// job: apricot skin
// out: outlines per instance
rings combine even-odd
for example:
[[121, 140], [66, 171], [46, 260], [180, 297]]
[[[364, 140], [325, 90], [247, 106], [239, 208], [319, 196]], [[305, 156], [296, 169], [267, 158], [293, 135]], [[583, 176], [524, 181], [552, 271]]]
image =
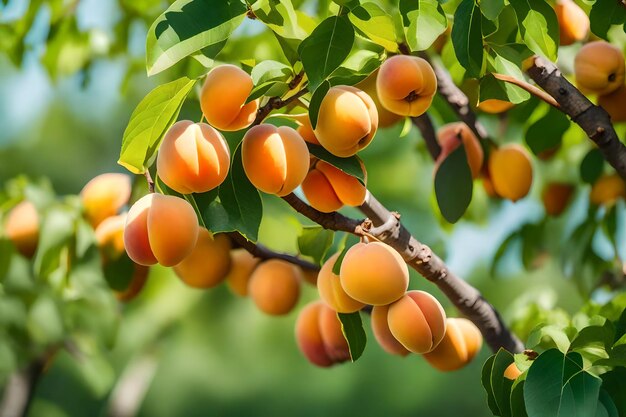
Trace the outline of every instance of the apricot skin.
[[37, 248], [39, 237], [39, 230], [40, 226], [38, 213], [34, 205], [30, 202], [25, 200], [19, 203], [10, 210], [5, 223], [5, 233], [8, 238], [13, 244], [20, 254], [28, 258], [33, 256]]
[[353, 299], [343, 290], [339, 276], [333, 273], [333, 267], [338, 258], [340, 253], [336, 253], [327, 260], [322, 267], [318, 275], [317, 284], [318, 291], [321, 299], [336, 312], [345, 313], [351, 313], [359, 310], [366, 305]]
[[616, 90], [624, 84], [625, 65], [623, 52], [619, 48], [604, 41], [594, 41], [586, 44], [580, 49], [575, 58], [574, 65], [575, 78], [577, 85], [583, 92], [600, 95], [606, 95]]
[[409, 351], [419, 354], [429, 352], [436, 348], [443, 338], [446, 331], [446, 316], [442, 306], [433, 296], [423, 291], [414, 290], [408, 292], [401, 298], [389, 306], [387, 317], [389, 328], [394, 337]]
[[325, 306], [321, 301], [315, 301], [305, 306], [300, 312], [297, 319], [295, 327], [295, 336], [297, 344], [300, 350], [309, 362], [319, 367], [330, 367], [334, 362], [329, 355], [326, 350], [322, 336], [319, 319], [321, 310]]
[[532, 184], [533, 170], [531, 161], [527, 151], [517, 144], [508, 144], [492, 151], [489, 160], [489, 173], [495, 192], [503, 198], [506, 198], [515, 202], [527, 195]]
[[482, 344], [482, 335], [476, 326], [468, 320], [463, 318], [448, 318], [446, 321], [446, 332], [440, 344], [432, 351], [422, 356], [435, 368], [441, 371], [451, 371], [459, 369], [468, 364], [476, 355], [479, 351]]
[[374, 306], [372, 310], [371, 321], [372, 330], [375, 337], [380, 346], [388, 353], [401, 356], [407, 356], [410, 352], [394, 337], [389, 328], [388, 321], [388, 313], [389, 305], [384, 305], [382, 306]]
[[549, 183], [542, 193], [542, 201], [547, 215], [554, 216], [559, 216], [565, 209], [569, 203], [574, 192], [574, 188], [571, 184], [563, 183]]
[[598, 105], [600, 106], [609, 113], [612, 122], [617, 123], [626, 122], [626, 101], [626, 85], [622, 85], [613, 92], [606, 95], [602, 95], [598, 97]]
[[118, 213], [122, 207], [128, 203], [131, 193], [131, 181], [129, 175], [118, 173], [105, 173], [95, 177], [84, 186], [80, 193], [81, 200], [83, 204], [85, 216], [92, 226], [95, 228], [105, 219]]
[[447, 157], [463, 143], [466, 152], [468, 164], [472, 174], [472, 178], [477, 178], [480, 174], [484, 159], [484, 152], [478, 139], [467, 125], [461, 122], [447, 124], [441, 127], [438, 132], [438, 141], [441, 147], [441, 152], [436, 161], [436, 167], [440, 166], [444, 159]]
[[244, 71], [238, 67], [225, 63], [214, 68], [208, 73], [200, 95], [200, 102], [202, 111], [208, 123], [218, 129], [225, 131], [236, 131], [250, 126], [255, 119], [259, 104], [259, 100], [257, 99], [246, 104], [245, 103], [253, 88], [252, 78]]
[[504, 377], [510, 380], [514, 380], [522, 374], [522, 373], [517, 367], [515, 363], [513, 362], [505, 369], [504, 373]]
[[340, 270], [340, 281], [345, 292], [352, 298], [363, 303], [373, 305], [384, 305], [392, 303], [404, 295], [407, 289], [409, 280], [408, 269], [402, 257], [390, 246], [380, 242], [367, 243], [358, 243], [350, 248], [345, 255]]
[[340, 157], [349, 157], [368, 146], [377, 131], [378, 123], [378, 115], [375, 104], [368, 94], [352, 86], [336, 86], [331, 88], [323, 99], [320, 106], [317, 124], [314, 132], [317, 139], [324, 148], [333, 154]]
[[482, 111], [486, 113], [493, 114], [497, 114], [505, 112], [509, 110], [514, 107], [513, 103], [507, 101], [496, 99], [489, 99], [483, 101], [478, 104], [477, 108]]
[[298, 124], [298, 126], [296, 130], [306, 142], [317, 145], [321, 145], [320, 144], [315, 134], [308, 114], [304, 114], [302, 115], [297, 115], [300, 117], [294, 117]]
[[307, 146], [301, 136], [292, 128], [286, 126], [276, 127], [267, 123], [252, 127], [245, 135], [242, 144], [242, 159], [245, 172], [251, 183], [260, 190], [269, 194], [275, 194], [279, 196], [284, 196], [290, 193], [302, 183], [308, 171], [310, 156]]
[[251, 297], [259, 309], [267, 314], [276, 316], [288, 314], [297, 303], [300, 293], [301, 274], [299, 269], [293, 264], [277, 259], [270, 259], [258, 265], [252, 274], [250, 278], [248, 290]]
[[245, 249], [236, 249], [231, 251], [230, 255], [231, 259], [231, 266], [230, 271], [226, 277], [226, 281], [230, 289], [237, 295], [243, 297], [248, 296], [248, 286], [250, 277], [254, 269], [260, 261], [260, 258], [256, 258]]
[[175, 266], [191, 253], [195, 246], [199, 231], [198, 219], [194, 210], [189, 203], [181, 198], [151, 193], [141, 198], [130, 208], [124, 232], [124, 241], [126, 250], [130, 258], [138, 264], [148, 266], [158, 263], [164, 266]]
[[325, 305], [321, 308], [319, 317], [320, 329], [326, 351], [335, 364], [347, 361], [351, 358], [350, 354], [349, 347], [341, 329], [341, 323], [337, 316], [337, 312]]
[[[324, 161], [318, 160], [313, 165], [306, 177], [302, 183], [302, 190], [311, 206], [322, 212], [331, 212], [339, 210], [343, 205], [358, 206], [362, 204], [365, 199], [366, 193], [366, 189], [364, 185], [360, 183], [358, 179], [344, 172], [330, 164]], [[364, 172], [364, 167], [361, 166]]]
[[187, 120], [176, 122], [168, 131], [161, 144], [157, 159], [157, 170], [160, 177], [166, 185], [178, 192], [184, 194], [207, 192], [219, 186], [225, 179], [229, 170], [230, 158], [229, 147], [221, 133], [206, 123], [194, 123]]
[[381, 66], [377, 78], [377, 92], [382, 105], [388, 110], [399, 115], [416, 117], [424, 113], [430, 106], [437, 89], [437, 80], [433, 69], [427, 61], [419, 57], [404, 55], [396, 55], [386, 60]]
[[626, 185], [622, 179], [616, 173], [611, 175], [606, 175], [600, 178], [593, 184], [590, 195], [590, 202], [595, 205], [601, 205], [612, 206], [619, 198], [626, 199]]
[[190, 287], [199, 288], [212, 288], [224, 281], [230, 269], [231, 265], [230, 251], [231, 247], [230, 240], [226, 235], [220, 234], [213, 236], [206, 228], [200, 228], [197, 242], [195, 247], [191, 253], [179, 263], [173, 267], [174, 271], [181, 280]]
[[559, 25], [560, 37], [560, 45], [566, 46], [585, 39], [589, 32], [590, 26], [590, 22], [589, 18], [582, 8], [580, 8], [573, 0], [557, 0], [555, 9]]
[[374, 103], [378, 114], [378, 127], [383, 128], [391, 126], [403, 119], [403, 116], [394, 113], [386, 109], [381, 103], [376, 90], [376, 81], [379, 71], [377, 70], [365, 79], [354, 86], [369, 94]]

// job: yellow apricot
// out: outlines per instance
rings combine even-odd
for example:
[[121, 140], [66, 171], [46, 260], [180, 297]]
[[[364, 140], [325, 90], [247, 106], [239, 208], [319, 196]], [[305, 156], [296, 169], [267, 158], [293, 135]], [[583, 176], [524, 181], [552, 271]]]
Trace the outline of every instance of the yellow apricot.
[[463, 318], [448, 318], [446, 321], [446, 329], [444, 337], [437, 347], [432, 351], [424, 354], [423, 357], [435, 368], [441, 371], [451, 371], [459, 369], [465, 366], [473, 359], [480, 349], [482, 342], [482, 335], [476, 326], [468, 320]]
[[376, 80], [379, 71], [377, 70], [354, 86], [362, 90], [370, 96], [374, 103], [378, 114], [378, 126], [382, 128], [391, 126], [403, 119], [403, 116], [394, 113], [386, 109], [381, 103], [376, 90]]
[[259, 104], [258, 99], [245, 103], [254, 86], [251, 76], [238, 67], [230, 64], [224, 64], [215, 67], [208, 73], [200, 95], [200, 102], [202, 111], [208, 123], [218, 129], [225, 131], [236, 131], [250, 126], [255, 119]]
[[299, 124], [296, 130], [305, 141], [312, 144], [320, 145], [319, 141], [315, 135], [310, 119], [308, 114], [303, 114], [299, 115], [293, 115], [294, 120]]
[[86, 218], [95, 229], [103, 220], [118, 213], [121, 208], [128, 203], [131, 193], [131, 181], [129, 175], [118, 173], [105, 173], [95, 177], [84, 186], [80, 194], [83, 205]]
[[320, 330], [326, 351], [335, 364], [347, 361], [351, 358], [348, 344], [342, 332], [342, 326], [336, 311], [326, 305], [323, 305], [320, 310], [319, 325], [320, 323]]
[[626, 199], [626, 185], [619, 175], [615, 174], [605, 175], [600, 178], [593, 184], [590, 195], [590, 202], [595, 205], [601, 205], [612, 206], [619, 198]]
[[446, 157], [447, 157], [463, 143], [467, 157], [467, 161], [471, 171], [473, 178], [477, 178], [480, 174], [484, 158], [484, 153], [480, 142], [470, 128], [464, 122], [457, 122], [442, 126], [437, 133], [439, 145], [441, 146], [441, 152], [436, 161], [436, 167], [438, 168]]
[[197, 242], [195, 247], [192, 252], [179, 263], [173, 267], [174, 271], [181, 280], [188, 285], [195, 288], [212, 288], [224, 281], [231, 267], [230, 249], [231, 249], [230, 239], [225, 234], [212, 235], [206, 228], [200, 228]]
[[207, 192], [219, 186], [225, 179], [229, 170], [230, 158], [229, 147], [221, 133], [206, 123], [194, 123], [188, 120], [176, 122], [169, 130], [161, 143], [157, 159], [157, 171], [160, 177], [166, 185], [178, 192], [184, 194]]
[[509, 200], [516, 201], [526, 196], [528, 193], [532, 184], [533, 170], [531, 161], [527, 151], [519, 145], [515, 144], [508, 144], [492, 151], [489, 160], [489, 170], [490, 176], [495, 192], [500, 196]]
[[559, 26], [560, 38], [560, 45], [566, 46], [585, 39], [589, 33], [590, 25], [590, 21], [585, 11], [572, 0], [557, 0], [555, 8], [557, 18]]
[[295, 336], [298, 347], [308, 361], [317, 366], [322, 367], [330, 367], [334, 362], [327, 352], [322, 336], [320, 322], [320, 311], [326, 306], [319, 300], [307, 304], [300, 312], [297, 319], [295, 327]]
[[513, 362], [505, 369], [504, 373], [504, 377], [510, 380], [514, 380], [522, 374], [522, 373], [517, 367], [515, 363]]
[[606, 95], [616, 90], [624, 84], [625, 65], [623, 52], [617, 47], [605, 41], [594, 41], [586, 44], [580, 49], [575, 58], [574, 65], [575, 78], [578, 86], [583, 92], [601, 95]]
[[[365, 199], [367, 189], [360, 183], [358, 179], [344, 172], [325, 161], [317, 160], [313, 164], [308, 174], [302, 183], [302, 190], [311, 206], [322, 212], [330, 212], [338, 210], [344, 205], [355, 206], [361, 205]], [[360, 165], [364, 173], [365, 171], [363, 164]]]
[[194, 210], [189, 203], [181, 198], [151, 193], [138, 200], [129, 210], [124, 233], [124, 241], [126, 250], [130, 258], [135, 262], [142, 265], [152, 265], [158, 263], [164, 266], [175, 266], [191, 253], [195, 246], [199, 231], [198, 219]]
[[270, 259], [259, 264], [253, 272], [250, 278], [248, 290], [252, 299], [260, 310], [269, 315], [284, 315], [289, 313], [297, 303], [299, 297], [301, 276], [300, 270], [294, 265], [285, 261], [277, 259]]
[[486, 113], [497, 114], [505, 112], [509, 110], [514, 107], [513, 103], [504, 100], [494, 99], [488, 99], [483, 101], [478, 104], [478, 109]]
[[569, 203], [575, 188], [571, 184], [563, 183], [549, 183], [544, 189], [542, 193], [542, 200], [546, 213], [551, 216], [559, 216], [565, 209]]
[[389, 328], [392, 334], [407, 350], [419, 354], [429, 352], [436, 348], [443, 338], [446, 331], [446, 316], [442, 306], [433, 296], [423, 291], [414, 290], [408, 292], [401, 298], [390, 305], [387, 316]]
[[427, 61], [418, 57], [406, 55], [396, 55], [386, 60], [381, 66], [377, 78], [377, 91], [381, 104], [388, 110], [399, 115], [416, 117], [424, 113], [430, 106], [437, 89], [437, 80], [433, 69]]
[[353, 299], [343, 290], [339, 276], [333, 273], [333, 267], [338, 258], [341, 253], [336, 253], [327, 260], [322, 267], [319, 273], [317, 281], [317, 286], [320, 298], [334, 310], [341, 313], [351, 313], [359, 310], [366, 305]]
[[256, 258], [245, 249], [240, 248], [231, 251], [231, 266], [230, 271], [226, 277], [226, 281], [231, 290], [237, 295], [244, 297], [248, 295], [248, 286], [250, 277], [254, 269], [260, 261], [260, 258]]
[[18, 251], [25, 257], [30, 258], [33, 256], [37, 248], [39, 237], [39, 230], [40, 226], [38, 213], [35, 207], [31, 202], [24, 200], [12, 208], [7, 217], [5, 224], [5, 231], [6, 235]]
[[380, 346], [388, 353], [401, 356], [407, 356], [410, 352], [394, 337], [389, 328], [388, 321], [388, 313], [389, 305], [384, 305], [382, 306], [374, 306], [371, 315], [371, 324], [373, 333]]
[[375, 104], [368, 94], [352, 86], [335, 86], [330, 89], [322, 100], [319, 110], [318, 120], [314, 133], [319, 142], [326, 150], [339, 157], [349, 157], [368, 146], [375, 134], [378, 126], [378, 115]]
[[608, 112], [611, 118], [611, 121], [615, 123], [626, 122], [626, 85], [621, 85], [618, 89], [606, 95], [602, 95], [598, 97], [598, 105]]
[[284, 196], [290, 193], [302, 183], [308, 171], [310, 155], [307, 147], [301, 136], [292, 128], [285, 126], [277, 127], [267, 124], [262, 124], [253, 127], [245, 134], [242, 144], [242, 160], [245, 173], [252, 184], [260, 190], [270, 194], [275, 194], [279, 196]]

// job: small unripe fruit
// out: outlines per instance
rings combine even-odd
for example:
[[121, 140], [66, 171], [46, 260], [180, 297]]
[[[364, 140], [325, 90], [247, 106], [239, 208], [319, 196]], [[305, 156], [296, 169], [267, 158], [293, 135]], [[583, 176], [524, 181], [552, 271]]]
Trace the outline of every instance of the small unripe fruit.
[[557, 0], [555, 8], [557, 18], [559, 26], [560, 38], [560, 45], [566, 46], [585, 39], [589, 32], [590, 26], [590, 22], [589, 18], [583, 9], [578, 6], [573, 0]]
[[480, 174], [484, 158], [484, 153], [480, 142], [470, 128], [464, 122], [457, 122], [442, 126], [437, 133], [439, 143], [441, 147], [441, 151], [436, 162], [437, 169], [446, 157], [447, 157], [463, 143], [465, 150], [469, 167], [472, 174], [472, 178], [477, 178]]
[[516, 201], [526, 196], [528, 193], [532, 184], [533, 170], [531, 161], [527, 151], [522, 147], [516, 144], [509, 144], [493, 150], [490, 155], [489, 162], [489, 170], [490, 176], [495, 192], [500, 196], [509, 200]]
[[374, 306], [372, 310], [371, 321], [372, 330], [375, 337], [380, 346], [388, 353], [401, 356], [407, 356], [410, 352], [394, 337], [389, 328], [388, 319], [388, 313], [389, 305], [384, 305], [382, 306]]
[[104, 219], [116, 215], [124, 205], [128, 203], [131, 193], [131, 181], [129, 175], [118, 173], [105, 173], [95, 177], [86, 184], [81, 191], [80, 195], [83, 205], [86, 218], [95, 229]]
[[513, 103], [507, 101], [496, 99], [488, 99], [483, 101], [478, 104], [477, 108], [485, 113], [496, 114], [502, 113], [507, 111], [514, 107]]
[[244, 297], [248, 295], [248, 287], [251, 274], [260, 261], [260, 258], [256, 258], [245, 249], [236, 249], [231, 251], [231, 266], [230, 271], [226, 277], [226, 281], [231, 290], [237, 295]]
[[571, 184], [563, 183], [549, 183], [542, 193], [542, 200], [546, 213], [547, 214], [553, 216], [559, 216], [565, 209], [569, 203], [575, 188]]
[[323, 265], [318, 275], [317, 284], [318, 291], [321, 299], [325, 302], [334, 310], [341, 313], [351, 313], [359, 310], [365, 306], [365, 304], [355, 300], [346, 293], [341, 285], [340, 276], [333, 274], [333, 267], [338, 258], [340, 253], [337, 253], [330, 257]]
[[18, 251], [25, 257], [30, 258], [34, 255], [38, 244], [39, 236], [39, 230], [40, 226], [38, 213], [34, 205], [30, 202], [25, 200], [19, 203], [10, 210], [5, 223], [5, 231], [6, 235]]
[[608, 112], [611, 118], [611, 121], [615, 123], [626, 122], [626, 85], [622, 85], [613, 92], [606, 95], [602, 95], [598, 97], [598, 105]]
[[[365, 199], [366, 193], [366, 189], [364, 185], [360, 183], [358, 179], [344, 172], [325, 161], [317, 160], [314, 163], [306, 177], [302, 183], [302, 190], [311, 206], [322, 212], [331, 212], [339, 210], [343, 205], [358, 206], [362, 204]], [[365, 172], [364, 166], [361, 166]]]
[[514, 380], [518, 378], [522, 373], [517, 367], [515, 363], [513, 362], [505, 369], [504, 373], [504, 377], [510, 380]]
[[378, 126], [382, 128], [391, 126], [403, 119], [403, 116], [394, 113], [386, 109], [381, 103], [376, 90], [376, 80], [379, 71], [377, 70], [365, 79], [354, 86], [362, 90], [370, 96], [374, 103], [377, 110], [378, 118]]
[[593, 184], [590, 195], [590, 202], [595, 205], [601, 205], [612, 206], [619, 198], [626, 199], [626, 185], [620, 176], [616, 174], [602, 176]]
[[294, 265], [285, 261], [277, 259], [270, 259], [257, 266], [250, 278], [248, 290], [252, 299], [260, 310], [269, 315], [284, 315], [289, 313], [297, 303], [299, 297], [300, 291], [301, 274], [299, 269]]
[[422, 356], [435, 368], [441, 371], [451, 371], [459, 369], [468, 364], [476, 355], [479, 351], [482, 344], [482, 336], [479, 330], [473, 323], [466, 319], [462, 318], [448, 318], [446, 321], [446, 329], [444, 337], [437, 347], [432, 351]]
[[583, 92], [601, 95], [606, 95], [616, 90], [624, 84], [625, 67], [624, 56], [623, 52], [617, 47], [605, 41], [595, 41], [586, 44], [580, 49], [575, 58], [574, 65], [575, 76], [577, 85]]
[[231, 247], [230, 240], [225, 234], [220, 234], [213, 236], [206, 228], [200, 228], [197, 242], [192, 252], [179, 263], [173, 267], [174, 271], [183, 282], [191, 287], [198, 288], [212, 288], [223, 282], [231, 267], [230, 249]]

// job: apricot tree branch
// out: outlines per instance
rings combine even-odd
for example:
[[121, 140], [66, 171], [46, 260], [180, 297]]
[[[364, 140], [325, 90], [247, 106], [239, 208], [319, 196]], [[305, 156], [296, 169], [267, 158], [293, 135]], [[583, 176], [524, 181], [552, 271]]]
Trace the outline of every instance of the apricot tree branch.
[[281, 197], [297, 211], [323, 227], [330, 230], [346, 232], [357, 235], [361, 235], [360, 229], [363, 221], [352, 219], [337, 212], [325, 213], [319, 211], [305, 203], [293, 193]]
[[415, 126], [419, 129], [424, 140], [426, 144], [428, 150], [433, 160], [437, 160], [441, 152], [441, 148], [438, 142], [435, 130], [430, 117], [427, 112], [421, 115], [416, 117], [411, 117], [411, 120], [414, 126]]
[[251, 126], [255, 126], [262, 123], [265, 118], [274, 110], [279, 109], [289, 104], [298, 99], [309, 91], [306, 87], [305, 87], [286, 99], [282, 99], [279, 97], [271, 97], [268, 102], [257, 110], [257, 114], [255, 119]]
[[527, 73], [538, 85], [555, 99], [560, 106], [559, 109], [569, 116], [572, 120], [582, 128], [590, 139], [597, 145], [606, 160], [625, 181], [626, 179], [626, 147], [620, 140], [611, 122], [609, 114], [602, 108], [593, 104], [590, 100], [566, 79], [555, 64], [541, 57], [535, 56], [531, 67], [527, 69]]
[[524, 81], [508, 75], [496, 73], [492, 73], [493, 77], [497, 79], [517, 86], [521, 88], [552, 106], [558, 109], [560, 106], [558, 102], [551, 96], [544, 91]]
[[25, 369], [13, 373], [9, 378], [3, 394], [2, 400], [0, 403], [0, 416], [5, 417], [22, 417], [27, 416], [36, 385], [45, 367], [48, 355], [44, 355], [30, 363]]
[[148, 186], [149, 191], [150, 193], [154, 193], [155, 191], [155, 184], [148, 169], [146, 169], [146, 170], [144, 173]]

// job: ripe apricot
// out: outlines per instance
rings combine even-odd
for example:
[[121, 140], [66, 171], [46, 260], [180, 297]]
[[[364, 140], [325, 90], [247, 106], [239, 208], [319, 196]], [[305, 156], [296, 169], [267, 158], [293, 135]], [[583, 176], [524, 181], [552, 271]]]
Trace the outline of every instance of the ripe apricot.
[[270, 259], [259, 264], [251, 275], [248, 290], [251, 297], [259, 309], [265, 313], [271, 315], [284, 315], [290, 312], [296, 304], [299, 299], [301, 275], [300, 270], [294, 265], [285, 261], [277, 259]]
[[513, 361], [505, 370], [504, 373], [504, 377], [510, 380], [514, 380], [522, 374], [522, 373]]
[[[302, 184], [302, 190], [311, 206], [322, 212], [332, 212], [340, 209], [343, 205], [358, 206], [364, 202], [367, 190], [364, 185], [360, 183], [358, 179], [344, 172], [330, 164], [324, 161], [316, 160], [313, 164]], [[360, 165], [364, 173], [365, 171], [363, 164]]]
[[378, 126], [378, 115], [375, 104], [369, 95], [356, 87], [339, 85], [331, 88], [322, 100], [319, 110], [318, 120], [314, 132], [317, 139], [324, 148], [333, 154], [340, 157], [349, 157], [368, 146], [375, 134]]
[[6, 235], [20, 253], [27, 258], [31, 258], [34, 254], [38, 245], [39, 235], [39, 230], [40, 226], [38, 213], [35, 207], [31, 202], [24, 200], [12, 208], [7, 217], [5, 224], [5, 231]]
[[622, 179], [616, 174], [609, 175], [605, 175], [600, 178], [593, 184], [590, 195], [590, 202], [595, 205], [601, 205], [612, 206], [619, 198], [626, 199], [626, 185]]
[[449, 156], [452, 152], [458, 148], [461, 143], [464, 145], [468, 164], [472, 173], [472, 178], [477, 178], [480, 174], [484, 158], [484, 153], [480, 142], [470, 128], [464, 122], [457, 122], [445, 125], [440, 128], [437, 134], [439, 143], [441, 147], [441, 152], [436, 161], [436, 167], [440, 166], [444, 159]]
[[308, 361], [317, 366], [322, 367], [330, 367], [334, 362], [326, 350], [321, 331], [320, 324], [320, 312], [325, 305], [319, 300], [307, 304], [300, 312], [297, 319], [295, 327], [295, 336], [298, 347]]
[[574, 65], [575, 78], [578, 86], [583, 92], [601, 95], [606, 95], [616, 90], [624, 84], [625, 65], [623, 52], [617, 47], [605, 41], [594, 41], [586, 44], [580, 49], [575, 58]]
[[387, 244], [379, 242], [371, 243], [357, 243], [346, 252], [340, 270], [340, 279], [342, 287], [351, 298], [363, 303], [373, 305], [384, 305], [392, 303], [402, 297], [408, 287], [409, 278], [407, 265], [397, 251]]
[[267, 124], [262, 124], [253, 127], [245, 134], [242, 144], [242, 159], [245, 172], [251, 183], [260, 190], [270, 194], [275, 194], [279, 196], [284, 196], [290, 193], [302, 183], [308, 171], [310, 156], [307, 146], [301, 136], [292, 128], [285, 126], [277, 127]]
[[465, 366], [473, 359], [480, 349], [482, 342], [482, 336], [478, 328], [470, 321], [464, 318], [448, 318], [446, 321], [446, 329], [444, 337], [437, 347], [432, 351], [424, 354], [423, 357], [435, 368], [441, 371], [451, 371], [459, 369]]
[[407, 356], [410, 352], [394, 337], [389, 328], [388, 319], [388, 313], [389, 305], [384, 305], [382, 306], [374, 306], [372, 310], [371, 321], [372, 330], [375, 337], [380, 346], [388, 353], [401, 356]]
[[129, 175], [118, 173], [105, 173], [95, 177], [86, 184], [81, 191], [80, 195], [83, 205], [86, 218], [95, 229], [103, 220], [118, 213], [122, 207], [128, 203], [131, 193], [131, 181]]
[[348, 344], [343, 334], [341, 322], [337, 316], [337, 312], [325, 305], [320, 310], [320, 315], [319, 319], [320, 325], [320, 330], [326, 351], [335, 364], [347, 361], [351, 358]]
[[206, 228], [200, 228], [197, 242], [192, 252], [179, 263], [173, 267], [174, 271], [181, 280], [188, 285], [195, 288], [212, 288], [224, 281], [231, 267], [230, 249], [231, 249], [230, 239], [225, 234], [212, 235]]
[[248, 286], [250, 277], [254, 269], [260, 261], [260, 258], [256, 258], [245, 249], [240, 248], [231, 251], [230, 255], [231, 259], [231, 266], [230, 271], [226, 277], [226, 281], [231, 290], [237, 295], [244, 297], [248, 295]]
[[443, 338], [446, 330], [446, 316], [442, 306], [433, 296], [423, 291], [414, 290], [408, 292], [398, 300], [390, 305], [387, 316], [389, 328], [392, 334], [407, 350], [418, 354], [429, 352], [436, 348]]
[[583, 9], [578, 6], [573, 0], [557, 0], [555, 8], [557, 18], [559, 26], [560, 38], [560, 45], [566, 46], [585, 39], [589, 32], [590, 26], [590, 22], [589, 18]]
[[229, 170], [230, 158], [229, 147], [221, 133], [206, 123], [194, 123], [188, 120], [176, 122], [168, 131], [161, 144], [157, 159], [157, 170], [160, 177], [167, 186], [182, 194], [201, 193], [214, 189], [222, 183], [226, 177]]
[[200, 102], [202, 111], [208, 123], [218, 129], [226, 131], [236, 131], [250, 126], [255, 119], [259, 104], [258, 99], [245, 103], [254, 86], [251, 76], [237, 66], [226, 64], [215, 67], [208, 73], [200, 95]]
[[327, 260], [322, 267], [318, 275], [317, 284], [318, 291], [321, 299], [329, 305], [335, 311], [343, 313], [351, 313], [359, 310], [365, 306], [365, 304], [355, 300], [348, 295], [344, 290], [341, 285], [340, 277], [333, 273], [333, 267], [338, 258], [341, 253], [336, 253]]
[[366, 78], [354, 86], [368, 94], [373, 101], [377, 110], [378, 116], [378, 126], [382, 128], [391, 126], [403, 119], [403, 116], [394, 113], [386, 109], [381, 103], [376, 90], [376, 81], [379, 71], [376, 70]]
[[513, 103], [504, 100], [494, 99], [488, 99], [483, 101], [478, 104], [477, 108], [485, 113], [496, 114], [502, 113], [507, 111], [514, 107]]
[[296, 130], [305, 141], [312, 144], [320, 145], [319, 141], [315, 135], [310, 119], [308, 114], [301, 114], [297, 115], [293, 115], [293, 119], [299, 124]]
[[188, 202], [177, 197], [151, 193], [138, 200], [129, 210], [124, 233], [124, 241], [126, 250], [130, 258], [135, 262], [142, 265], [152, 265], [158, 263], [164, 266], [175, 266], [191, 253], [195, 246], [199, 231], [198, 219], [194, 210]]
[[608, 112], [611, 118], [611, 121], [615, 123], [626, 122], [626, 85], [621, 85], [618, 89], [606, 95], [602, 95], [598, 97], [598, 105]]
[[563, 183], [549, 183], [544, 189], [542, 193], [542, 200], [546, 213], [547, 214], [553, 216], [559, 216], [565, 209], [569, 203], [575, 188], [571, 184]]
[[489, 170], [490, 176], [495, 192], [500, 196], [509, 200], [516, 201], [527, 195], [532, 184], [533, 170], [531, 161], [527, 151], [519, 145], [515, 144], [508, 144], [492, 151], [489, 160]]
[[418, 57], [406, 55], [396, 55], [386, 60], [381, 66], [377, 78], [377, 92], [382, 105], [388, 110], [399, 115], [416, 117], [424, 113], [430, 106], [437, 89], [437, 80], [434, 70], [426, 60]]

